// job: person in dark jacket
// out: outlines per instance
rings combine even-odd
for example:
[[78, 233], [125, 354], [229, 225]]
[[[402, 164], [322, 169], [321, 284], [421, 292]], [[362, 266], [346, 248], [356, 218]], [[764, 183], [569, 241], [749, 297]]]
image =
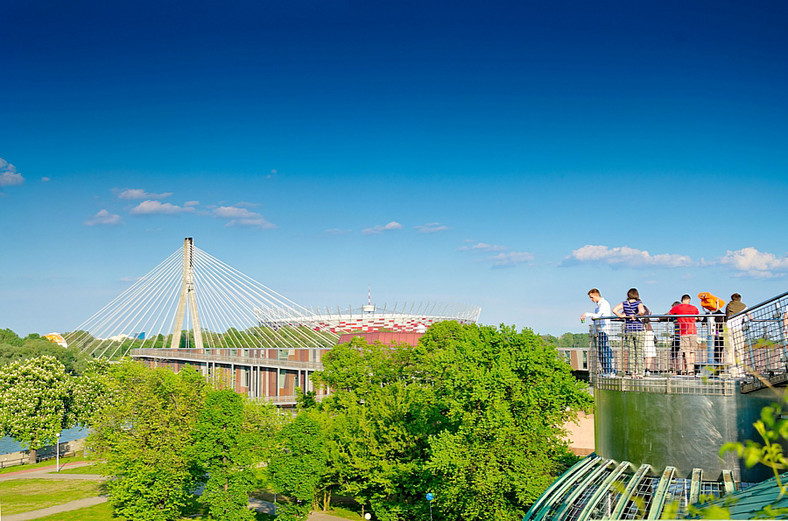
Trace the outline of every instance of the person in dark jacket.
[[725, 309], [725, 315], [727, 319], [734, 315], [743, 311], [748, 307], [745, 304], [741, 302], [741, 295], [738, 293], [732, 293], [730, 302], [727, 305]]

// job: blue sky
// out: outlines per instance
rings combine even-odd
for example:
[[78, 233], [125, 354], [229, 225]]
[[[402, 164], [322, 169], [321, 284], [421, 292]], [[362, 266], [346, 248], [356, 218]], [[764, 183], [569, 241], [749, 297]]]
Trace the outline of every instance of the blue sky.
[[449, 2], [54, 2], [10, 0], [0, 6], [3, 29], [0, 94], [0, 325], [21, 333], [63, 331], [74, 328], [193, 236], [197, 246], [305, 306], [361, 305], [369, 284], [376, 303], [439, 301], [482, 306], [481, 322], [514, 324], [553, 334], [582, 330], [578, 315], [590, 309], [585, 291], [596, 286], [614, 303], [633, 285], [656, 313], [682, 294], [709, 291], [725, 299], [736, 290], [751, 305], [787, 290], [786, 200], [788, 196], [788, 66], [788, 4], [778, 2]]

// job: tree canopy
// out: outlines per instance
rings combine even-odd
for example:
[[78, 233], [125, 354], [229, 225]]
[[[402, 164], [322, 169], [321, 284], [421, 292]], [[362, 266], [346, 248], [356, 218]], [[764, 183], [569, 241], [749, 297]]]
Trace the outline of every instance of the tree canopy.
[[50, 356], [55, 358], [63, 364], [67, 372], [71, 374], [82, 373], [92, 357], [83, 353], [75, 346], [65, 348], [37, 334], [31, 334], [24, 338], [19, 337], [15, 332], [9, 329], [0, 329], [0, 367], [13, 362], [26, 360], [43, 356]]
[[315, 381], [331, 387], [335, 392], [316, 407], [326, 416], [329, 470], [324, 472], [324, 486], [369, 503], [380, 520], [411, 519], [428, 515], [424, 493], [433, 492], [437, 519], [520, 519], [528, 507], [572, 459], [563, 436], [563, 424], [591, 406], [592, 400], [584, 385], [572, 377], [570, 368], [557, 353], [532, 331], [444, 322], [432, 326], [415, 347], [371, 345], [359, 338], [335, 348], [324, 357], [324, 370], [316, 374]]
[[115, 478], [107, 482], [109, 500], [115, 513], [122, 518], [155, 521], [177, 519], [186, 505], [199, 478], [198, 470], [189, 454], [193, 428], [201, 411], [207, 385], [201, 375], [188, 366], [176, 374], [167, 369], [148, 369], [136, 362], [123, 362], [112, 366], [109, 383], [112, 400], [97, 412], [89, 442], [96, 456], [106, 460], [108, 474]]
[[248, 507], [249, 494], [257, 487], [255, 467], [259, 461], [258, 452], [267, 440], [261, 439], [265, 432], [254, 423], [247, 422], [244, 413], [244, 399], [232, 390], [209, 390], [203, 407], [192, 434], [193, 443], [190, 448], [191, 454], [207, 478], [200, 500], [207, 507], [212, 518], [233, 521], [251, 520], [255, 517]]
[[10, 436], [30, 451], [30, 461], [35, 462], [37, 449], [53, 444], [61, 431], [78, 424], [89, 425], [93, 407], [102, 400], [103, 390], [101, 383], [101, 375], [106, 369], [106, 365], [100, 362], [87, 364], [84, 375], [77, 376], [67, 373], [65, 366], [53, 356], [41, 356], [0, 366], [0, 434]]
[[[211, 389], [203, 376], [188, 365], [176, 374], [168, 368], [151, 369], [137, 362], [126, 360], [111, 366], [105, 382], [107, 397], [94, 414], [93, 431], [88, 441], [94, 458], [106, 460], [106, 474], [114, 478], [108, 481], [108, 497], [116, 515], [123, 518], [160, 521], [176, 519], [199, 510], [198, 503], [205, 505], [207, 518], [227, 520], [253, 519], [248, 507], [249, 493], [260, 485], [262, 472], [270, 457], [277, 433], [285, 419], [271, 404], [252, 402], [232, 391]], [[198, 498], [194, 493], [201, 485], [204, 489]]]

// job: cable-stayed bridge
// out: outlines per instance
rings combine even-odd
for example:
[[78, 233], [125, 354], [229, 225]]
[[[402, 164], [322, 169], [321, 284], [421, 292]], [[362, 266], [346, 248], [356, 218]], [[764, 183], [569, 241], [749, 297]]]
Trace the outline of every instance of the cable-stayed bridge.
[[126, 355], [131, 349], [146, 348], [326, 348], [336, 344], [339, 335], [330, 330], [309, 327], [313, 313], [300, 305], [196, 247], [191, 238], [186, 238], [183, 246], [70, 333], [64, 335], [69, 345], [74, 345], [96, 357], [116, 358]]
[[476, 307], [426, 303], [377, 308], [368, 296], [367, 304], [356, 308], [315, 311], [300, 305], [195, 246], [192, 238], [185, 238], [183, 246], [70, 333], [63, 335], [68, 344], [96, 357], [118, 359], [129, 354], [153, 366], [166, 365], [177, 371], [185, 365], [197, 366], [204, 375], [251, 397], [263, 397], [284, 404], [294, 403], [295, 388], [312, 391], [309, 374], [322, 368], [322, 355], [338, 343], [341, 334], [359, 332], [388, 335], [385, 341], [412, 342], [432, 324], [446, 320], [472, 323], [478, 320], [480, 308]]

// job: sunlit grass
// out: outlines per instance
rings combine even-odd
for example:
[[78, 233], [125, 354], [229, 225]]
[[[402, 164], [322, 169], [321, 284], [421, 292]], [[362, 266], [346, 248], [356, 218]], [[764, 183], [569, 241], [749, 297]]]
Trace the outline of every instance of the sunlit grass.
[[85, 480], [70, 480], [24, 479], [0, 482], [0, 502], [3, 514], [7, 515], [41, 509], [75, 500], [102, 495], [99, 487], [101, 481]]

